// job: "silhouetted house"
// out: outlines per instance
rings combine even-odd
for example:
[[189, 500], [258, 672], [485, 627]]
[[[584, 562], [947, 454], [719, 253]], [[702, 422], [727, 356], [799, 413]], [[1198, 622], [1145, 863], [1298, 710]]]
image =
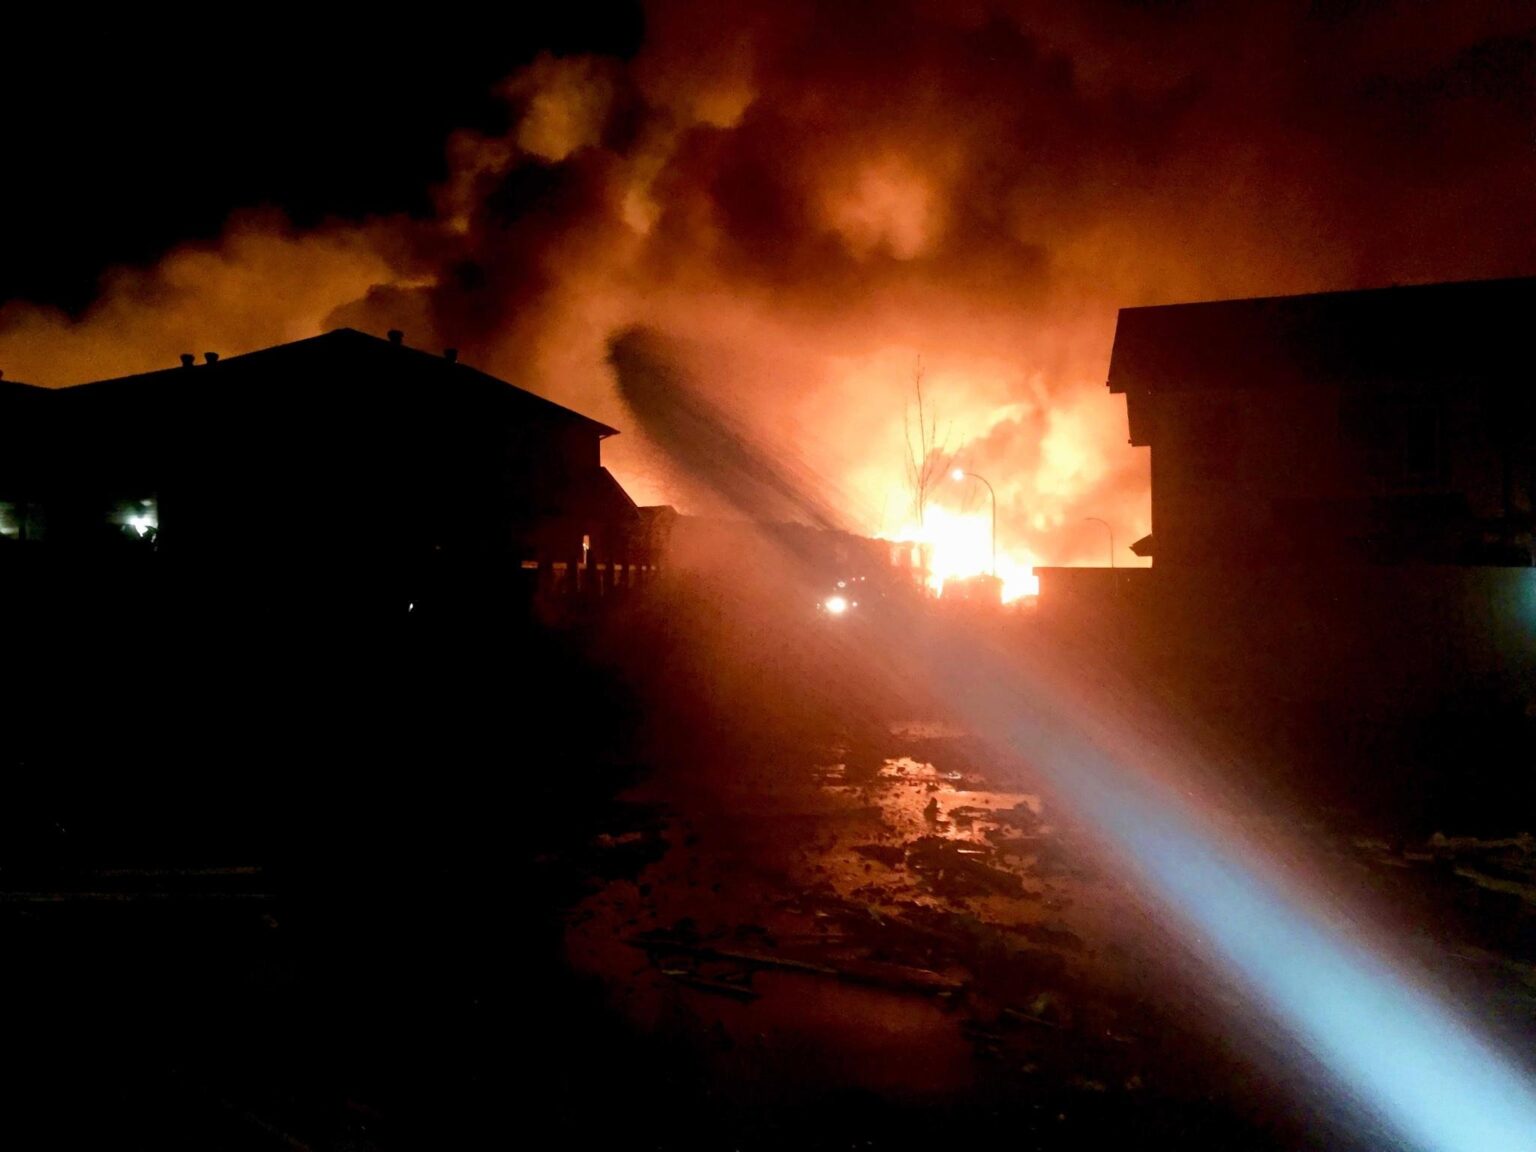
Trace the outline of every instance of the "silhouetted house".
[[575, 568], [623, 557], [638, 521], [635, 505], [601, 463], [601, 442], [616, 430], [457, 361], [348, 329], [228, 358], [184, 356], [182, 367], [28, 394], [32, 440], [48, 443], [46, 544], [56, 553], [121, 545], [151, 535], [161, 556], [226, 566], [279, 563], [295, 571], [407, 563], [426, 557], [503, 560]]
[[1201, 669], [1211, 686], [1259, 682], [1265, 699], [1309, 697], [1333, 702], [1369, 697], [1386, 709], [1438, 708], [1454, 696], [1486, 703], [1502, 693], [1523, 707], [1536, 665], [1536, 631], [1531, 628], [1533, 467], [1536, 462], [1536, 406], [1529, 321], [1536, 312], [1536, 279], [1512, 279], [1126, 309], [1120, 313], [1107, 384], [1126, 397], [1131, 443], [1151, 448], [1152, 534], [1133, 546], [1154, 559], [1136, 632], [1178, 672]]
[[46, 458], [39, 434], [41, 409], [49, 394], [48, 390], [0, 378], [0, 545], [25, 541], [41, 532], [41, 509], [39, 505], [39, 470]]
[[1156, 566], [1239, 566], [1365, 562], [1497, 565], [1531, 564], [1532, 465], [1536, 458], [1536, 392], [1531, 377], [1530, 318], [1536, 314], [1536, 277], [1126, 309], [1120, 312], [1108, 381], [1110, 391], [1126, 395], [1131, 444], [1151, 448], [1153, 536], [1134, 545], [1141, 555], [1150, 547]]
[[638, 507], [639, 526], [636, 536], [639, 549], [648, 560], [658, 562], [669, 554], [672, 532], [679, 519], [679, 513], [673, 505], [655, 505]]

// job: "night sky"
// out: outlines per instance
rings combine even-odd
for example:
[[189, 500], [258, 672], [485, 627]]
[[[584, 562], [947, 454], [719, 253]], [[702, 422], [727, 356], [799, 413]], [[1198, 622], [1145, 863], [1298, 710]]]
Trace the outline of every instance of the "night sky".
[[54, 385], [174, 364], [181, 351], [239, 352], [346, 324], [377, 333], [399, 326], [418, 347], [456, 346], [472, 362], [632, 433], [611, 443], [605, 459], [638, 501], [708, 505], [640, 434], [615, 385], [609, 351], [625, 331], [650, 330], [735, 417], [825, 477], [830, 496], [864, 532], [901, 533], [912, 512], [904, 485], [903, 412], [917, 358], [943, 415], [948, 457], [995, 480], [1004, 550], [1041, 563], [1100, 562], [1102, 516], [1126, 543], [1148, 530], [1146, 457], [1127, 447], [1123, 407], [1102, 388], [1120, 306], [1536, 273], [1536, 6], [1504, 3], [1098, 3], [647, 5], [644, 10], [573, 5], [471, 18], [436, 11], [351, 29], [270, 23], [234, 33], [191, 25], [59, 26], [7, 60], [5, 81], [28, 111], [5, 118], [6, 203], [0, 229], [0, 366], [9, 378]]
[[330, 216], [430, 215], [429, 185], [447, 175], [444, 140], [456, 128], [505, 131], [509, 109], [493, 95], [495, 84], [542, 52], [632, 55], [639, 45], [644, 20], [637, 4], [579, 3], [482, 7], [471, 26], [458, 19], [342, 22], [258, 21], [235, 27], [143, 13], [81, 21], [71, 14], [46, 17], [31, 43], [12, 42], [2, 73], [13, 104], [0, 129], [6, 170], [4, 215], [0, 215], [0, 301], [19, 297], [79, 311], [94, 299], [99, 275], [113, 265], [147, 263], [182, 241], [216, 239], [233, 210], [274, 205], [304, 227]]

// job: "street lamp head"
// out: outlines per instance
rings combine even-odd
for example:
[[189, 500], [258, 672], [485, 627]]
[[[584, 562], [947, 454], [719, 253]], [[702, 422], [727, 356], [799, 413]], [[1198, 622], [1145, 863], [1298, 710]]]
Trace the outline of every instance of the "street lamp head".
[[965, 477], [966, 474], [963, 469], [955, 468], [951, 474], [953, 480], [958, 481], [962, 481]]

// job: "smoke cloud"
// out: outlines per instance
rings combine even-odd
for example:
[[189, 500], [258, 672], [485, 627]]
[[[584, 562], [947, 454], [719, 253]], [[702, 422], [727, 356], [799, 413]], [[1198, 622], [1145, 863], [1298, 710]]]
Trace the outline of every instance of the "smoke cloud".
[[645, 41], [635, 58], [543, 57], [505, 82], [511, 128], [501, 137], [462, 132], [446, 142], [451, 175], [434, 193], [435, 218], [339, 221], [302, 233], [270, 213], [233, 219], [219, 244], [171, 251], [157, 266], [110, 273], [95, 304], [78, 318], [14, 301], [0, 308], [0, 363], [11, 377], [52, 384], [173, 365], [179, 351], [237, 352], [347, 324], [376, 332], [399, 326], [417, 346], [458, 346], [466, 360], [630, 432], [609, 444], [609, 463], [639, 502], [690, 502], [690, 487], [626, 408], [610, 348], [639, 355], [635, 331], [661, 342], [714, 407], [834, 483], [864, 531], [894, 533], [914, 517], [905, 477], [904, 415], [918, 356], [949, 455], [996, 485], [1003, 545], [1046, 563], [1103, 562], [1102, 516], [1125, 544], [1150, 529], [1146, 455], [1127, 447], [1124, 406], [1102, 388], [1118, 306], [1536, 272], [1536, 40], [1518, 5], [1132, 3], [780, 3], [746, 13], [684, 0], [648, 5]]

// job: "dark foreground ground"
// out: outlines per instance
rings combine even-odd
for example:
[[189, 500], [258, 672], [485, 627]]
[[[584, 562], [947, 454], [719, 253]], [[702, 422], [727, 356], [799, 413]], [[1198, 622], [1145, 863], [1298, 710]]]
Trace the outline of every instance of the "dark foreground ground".
[[[632, 1148], [910, 1148], [956, 1140], [1021, 1148], [1295, 1149], [1382, 1146], [1293, 1049], [1156, 913], [1029, 773], [999, 761], [936, 706], [817, 637], [825, 622], [745, 617], [691, 592], [551, 628], [477, 616], [325, 630], [221, 626], [104, 641], [100, 627], [36, 636], [6, 686], [14, 709], [0, 850], [0, 948], [6, 976], [3, 1134], [7, 1147], [304, 1148], [467, 1148], [603, 1142]], [[1512, 1046], [1536, 1039], [1536, 846], [1508, 810], [1431, 829], [1419, 804], [1352, 806], [1334, 790], [1310, 803], [1296, 780], [1268, 781], [1248, 819], [1304, 848], [1398, 933], [1403, 960]], [[1020, 644], [1048, 642], [1023, 620], [1009, 622]]]

